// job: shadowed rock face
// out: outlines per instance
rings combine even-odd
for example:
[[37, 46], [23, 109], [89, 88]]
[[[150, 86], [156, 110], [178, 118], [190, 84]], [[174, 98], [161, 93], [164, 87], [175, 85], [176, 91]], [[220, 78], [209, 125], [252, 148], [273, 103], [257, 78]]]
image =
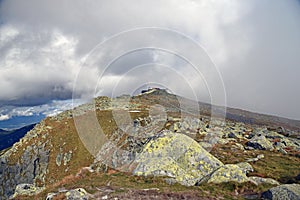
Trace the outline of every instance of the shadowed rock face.
[[39, 145], [28, 146], [21, 157], [16, 164], [10, 164], [7, 159], [7, 157], [1, 157], [0, 170], [0, 182], [2, 183], [0, 187], [0, 199], [6, 199], [14, 194], [16, 186], [20, 184], [26, 183], [33, 184], [38, 180], [43, 182], [47, 171], [48, 162], [49, 158], [49, 150], [45, 150], [45, 145], [38, 146]]
[[[6, 199], [13, 195], [15, 191], [16, 186], [20, 184], [34, 184], [37, 182], [44, 183], [47, 171], [49, 159], [50, 150], [46, 148], [47, 142], [43, 143], [41, 142], [37, 144], [26, 145], [32, 139], [38, 137], [39, 133], [46, 129], [42, 121], [27, 135], [23, 138], [10, 149], [4, 153], [1, 157], [0, 168], [0, 182], [2, 183], [0, 187], [0, 199]], [[13, 163], [11, 160], [13, 154], [18, 154], [18, 151], [23, 151], [21, 155]], [[24, 149], [19, 148], [23, 146]]]

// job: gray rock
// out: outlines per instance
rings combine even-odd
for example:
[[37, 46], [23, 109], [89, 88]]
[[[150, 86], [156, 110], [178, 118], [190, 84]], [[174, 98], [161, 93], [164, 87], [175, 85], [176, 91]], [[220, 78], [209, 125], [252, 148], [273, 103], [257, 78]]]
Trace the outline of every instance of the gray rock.
[[237, 138], [236, 134], [232, 132], [231, 131], [228, 135], [229, 138]]
[[[207, 182], [210, 183], [217, 183], [232, 182], [230, 181], [241, 183], [249, 181], [248, 177], [246, 175], [246, 170], [242, 168], [238, 165], [232, 164], [227, 164], [222, 166], [210, 175]], [[243, 165], [242, 166], [243, 168]]]
[[64, 165], [68, 165], [66, 164], [71, 160], [72, 156], [72, 151], [68, 151], [70, 152], [64, 154], [64, 159], [63, 157], [64, 162]]
[[169, 131], [164, 131], [161, 136], [148, 142], [142, 152], [136, 157], [135, 162], [137, 165], [132, 174], [146, 176], [150, 175], [159, 176], [167, 176], [173, 178], [182, 185], [190, 186], [195, 185], [198, 181], [211, 173], [224, 164], [205, 150], [195, 141], [189, 137], [183, 134], [176, 133]]
[[281, 139], [279, 138], [284, 138], [284, 136], [280, 134], [279, 134], [276, 132], [271, 131], [269, 132], [264, 136], [267, 138], [275, 139], [277, 138]]
[[57, 166], [61, 166], [63, 155], [62, 153], [58, 153], [58, 155], [56, 157], [56, 164]]
[[264, 155], [263, 154], [259, 154], [259, 156], [258, 154], [256, 158], [250, 158], [245, 161], [247, 162], [255, 162], [259, 160], [264, 158]]
[[18, 184], [16, 187], [14, 194], [13, 194], [12, 198], [14, 198], [20, 195], [26, 195], [31, 196], [35, 195], [43, 190], [43, 188], [36, 187], [35, 185], [31, 184], [24, 183], [22, 184]]
[[264, 158], [264, 154], [260, 154], [258, 155], [257, 156], [258, 159], [263, 159]]
[[245, 174], [250, 173], [248, 172], [253, 172], [254, 170], [252, 166], [253, 165], [248, 164], [250, 163], [244, 162], [240, 162], [242, 163], [235, 164], [238, 166], [242, 169]]
[[300, 198], [300, 184], [284, 184], [286, 185], [281, 185], [270, 189], [262, 194], [262, 198], [264, 199], [273, 200], [299, 200]]
[[254, 136], [251, 140], [246, 143], [246, 145], [255, 149], [264, 150], [272, 150], [274, 149], [272, 144], [265, 136], [261, 135], [262, 136]]
[[47, 200], [51, 200], [58, 194], [56, 193], [48, 193], [46, 199]]
[[0, 171], [2, 173], [0, 177], [0, 182], [2, 183], [0, 186], [0, 199], [6, 199], [11, 196], [14, 195], [17, 185], [24, 183], [30, 184], [34, 184], [37, 179], [40, 183], [44, 183], [48, 165], [49, 159], [49, 150], [46, 150], [44, 144], [37, 146], [33, 144], [27, 147], [24, 152], [16, 163], [16, 164], [12, 165], [8, 164], [7, 159], [10, 152], [1, 156]]
[[207, 142], [199, 142], [199, 145], [207, 151], [211, 151], [213, 147], [213, 145], [211, 143]]
[[251, 179], [249, 180], [255, 184], [255, 185], [264, 184], [279, 185], [281, 184], [277, 181], [271, 178], [265, 178], [253, 176], [248, 178]]
[[68, 191], [65, 195], [67, 199], [68, 200], [88, 200], [88, 194], [85, 189], [81, 188], [76, 188], [78, 189], [75, 189]]

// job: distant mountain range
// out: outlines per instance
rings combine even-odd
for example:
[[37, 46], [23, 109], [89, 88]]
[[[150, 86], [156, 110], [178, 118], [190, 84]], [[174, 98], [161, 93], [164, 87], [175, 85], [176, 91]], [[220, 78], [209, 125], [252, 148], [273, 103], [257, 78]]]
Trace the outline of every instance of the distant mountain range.
[[18, 142], [22, 137], [36, 125], [34, 124], [33, 124], [14, 130], [8, 131], [1, 129], [0, 130], [0, 151], [7, 148], [11, 147], [14, 143]]
[[8, 131], [1, 129], [0, 130], [0, 134], [3, 134], [8, 132]]
[[[0, 121], [0, 129], [5, 130], [9, 130], [7, 131], [19, 129], [26, 126], [31, 124], [35, 124], [39, 122], [46, 117], [44, 114], [34, 114], [30, 116], [13, 116], [9, 119], [8, 120], [4, 120]], [[1, 134], [1, 130], [0, 132]]]

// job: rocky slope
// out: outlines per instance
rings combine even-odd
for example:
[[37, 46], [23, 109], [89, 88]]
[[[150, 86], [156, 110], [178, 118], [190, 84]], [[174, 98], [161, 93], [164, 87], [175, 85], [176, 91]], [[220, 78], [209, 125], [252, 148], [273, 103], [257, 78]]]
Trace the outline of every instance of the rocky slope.
[[[38, 199], [73, 198], [117, 198], [126, 199], [133, 193], [137, 199], [146, 194], [163, 198], [168, 195], [175, 199], [193, 197], [210, 199], [222, 197], [247, 198], [258, 198], [261, 193], [274, 186], [282, 184], [299, 183], [300, 163], [299, 121], [290, 120], [231, 109], [227, 114], [228, 119], [210, 118], [210, 105], [191, 101], [168, 93], [163, 90], [152, 90], [134, 97], [124, 96], [113, 99], [106, 97], [97, 97], [93, 103], [80, 106], [71, 111], [66, 111], [56, 116], [47, 118], [38, 124], [10, 149], [1, 152], [0, 175], [1, 184], [0, 193], [1, 199], [14, 198], [32, 199], [34, 195]], [[94, 124], [99, 124], [102, 129], [97, 129]], [[200, 110], [195, 110], [195, 105], [199, 106]], [[216, 184], [220, 190], [215, 189]]]

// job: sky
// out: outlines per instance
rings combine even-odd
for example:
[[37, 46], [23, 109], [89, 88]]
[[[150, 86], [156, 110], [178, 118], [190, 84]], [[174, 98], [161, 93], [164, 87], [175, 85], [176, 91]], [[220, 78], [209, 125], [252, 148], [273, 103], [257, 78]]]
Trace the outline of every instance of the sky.
[[[139, 88], [154, 85], [161, 85], [180, 95], [206, 102], [215, 102], [227, 106], [300, 120], [300, 78], [300, 3], [296, 0], [226, 0], [222, 1], [210, 0], [159, 0], [155, 1], [135, 0], [124, 1], [120, 0], [103, 1], [89, 0], [84, 1], [78, 0], [0, 0], [0, 121], [5, 121], [17, 116], [36, 115], [42, 114], [51, 115], [65, 109], [70, 108], [70, 101], [74, 98], [84, 99], [88, 97], [102, 95], [117, 96], [123, 93], [133, 94]], [[143, 49], [132, 51], [143, 44]], [[154, 33], [149, 27], [159, 30]], [[192, 45], [197, 44], [199, 49]]]

